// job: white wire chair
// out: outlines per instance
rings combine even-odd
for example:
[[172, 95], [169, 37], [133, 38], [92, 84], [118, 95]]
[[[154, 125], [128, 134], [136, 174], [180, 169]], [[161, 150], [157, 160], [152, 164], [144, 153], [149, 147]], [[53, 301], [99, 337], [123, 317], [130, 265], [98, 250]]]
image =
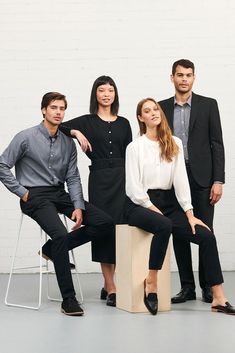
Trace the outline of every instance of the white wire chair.
[[[42, 256], [42, 252], [43, 238], [45, 238], [45, 242], [49, 236], [45, 233], [40, 226], [39, 249], [39, 265], [35, 266], [15, 267], [15, 263], [17, 255], [18, 248], [19, 246], [21, 233], [23, 222], [25, 216], [22, 212], [21, 215], [17, 234], [17, 238], [12, 260], [11, 268], [8, 281], [5, 298], [5, 305], [10, 306], [37, 310], [41, 307], [42, 291], [42, 275], [45, 274], [47, 275], [47, 296], [48, 300], [55, 301], [62, 301], [62, 299], [58, 297], [58, 298], [51, 296], [50, 291], [50, 274], [55, 272], [53, 270], [49, 269], [48, 260], [43, 260]], [[8, 299], [12, 282], [13, 273], [14, 275], [17, 271], [34, 269], [39, 267], [39, 280], [38, 301], [36, 305], [26, 305], [20, 304], [16, 302], [10, 302]], [[83, 301], [83, 295], [80, 281], [79, 276], [77, 263], [74, 254], [73, 249], [70, 252], [75, 267], [72, 272], [76, 278], [77, 286], [79, 293], [79, 300], [81, 304]], [[66, 228], [68, 231], [68, 224], [65, 215], [63, 215], [63, 220]], [[45, 261], [45, 264], [42, 262]]]

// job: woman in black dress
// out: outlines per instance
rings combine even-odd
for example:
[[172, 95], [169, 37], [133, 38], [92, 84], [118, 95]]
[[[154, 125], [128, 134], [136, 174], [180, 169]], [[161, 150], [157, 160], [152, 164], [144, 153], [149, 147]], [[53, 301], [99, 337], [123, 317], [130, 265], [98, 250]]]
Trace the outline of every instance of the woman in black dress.
[[[88, 187], [89, 201], [96, 206], [112, 216], [114, 223], [119, 224], [123, 223], [123, 214], [125, 198], [125, 152], [127, 145], [132, 141], [132, 135], [130, 125], [127, 119], [118, 115], [119, 103], [118, 93], [116, 85], [112, 78], [108, 76], [101, 76], [96, 79], [92, 88], [90, 100], [90, 114], [75, 118], [62, 124], [60, 128], [66, 135], [76, 137], [88, 157], [91, 161]], [[104, 277], [104, 286], [101, 291], [101, 299], [107, 299], [107, 305], [112, 306], [116, 306], [116, 290], [114, 281], [115, 263], [115, 234], [104, 242], [100, 241], [92, 242], [92, 260], [101, 263], [102, 272]]]

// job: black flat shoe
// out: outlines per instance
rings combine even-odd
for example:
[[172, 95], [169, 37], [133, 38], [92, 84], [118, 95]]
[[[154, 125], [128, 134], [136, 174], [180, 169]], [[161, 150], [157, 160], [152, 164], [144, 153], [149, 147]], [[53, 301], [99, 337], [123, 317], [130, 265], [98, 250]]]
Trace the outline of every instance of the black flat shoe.
[[116, 293], [111, 293], [107, 295], [107, 299], [106, 304], [108, 306], [116, 307]]
[[179, 293], [175, 295], [175, 296], [171, 298], [171, 303], [175, 304], [179, 303], [183, 303], [189, 300], [194, 300], [196, 299], [196, 295], [195, 290], [194, 290], [191, 288], [184, 287], [186, 288], [182, 288]]
[[102, 287], [100, 294], [100, 299], [102, 300], [106, 300], [108, 295], [108, 292], [103, 288]]
[[146, 295], [146, 279], [144, 282], [144, 303], [149, 312], [153, 315], [156, 315], [158, 310], [158, 298], [156, 293], [148, 293], [150, 294]]
[[203, 288], [202, 289], [202, 301], [206, 303], [212, 303], [213, 299], [213, 297], [212, 292], [210, 287], [205, 287]]
[[211, 307], [211, 311], [215, 312], [219, 312], [230, 315], [235, 315], [235, 307], [234, 307], [228, 302], [224, 303], [226, 304], [225, 306], [219, 305], [213, 306]]

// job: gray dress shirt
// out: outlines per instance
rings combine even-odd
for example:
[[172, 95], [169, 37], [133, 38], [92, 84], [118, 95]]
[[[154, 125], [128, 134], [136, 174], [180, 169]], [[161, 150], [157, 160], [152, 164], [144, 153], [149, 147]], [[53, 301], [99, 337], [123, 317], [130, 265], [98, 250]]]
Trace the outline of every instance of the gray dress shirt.
[[[51, 136], [43, 123], [22, 131], [15, 136], [9, 145], [0, 157], [0, 179], [7, 188], [21, 198], [29, 189], [26, 188], [44, 186], [57, 186], [62, 185], [66, 182], [70, 196], [75, 208], [85, 209], [81, 182], [79, 172], [77, 166], [77, 153], [74, 141], [59, 131], [55, 136]], [[16, 178], [11, 171], [15, 165]]]
[[190, 96], [187, 101], [183, 106], [177, 104], [176, 98], [174, 101], [174, 121], [173, 119], [174, 135], [176, 136], [182, 140], [184, 152], [184, 156], [186, 161], [188, 160], [188, 151], [187, 147], [188, 139], [189, 126], [191, 107], [191, 101], [192, 97]]

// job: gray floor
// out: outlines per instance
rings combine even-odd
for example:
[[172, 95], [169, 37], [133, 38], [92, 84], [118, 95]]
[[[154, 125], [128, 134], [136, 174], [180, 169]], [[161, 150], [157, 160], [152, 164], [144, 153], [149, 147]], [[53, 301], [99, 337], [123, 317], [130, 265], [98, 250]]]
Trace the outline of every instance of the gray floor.
[[[77, 352], [88, 353], [141, 353], [145, 352], [176, 353], [229, 353], [235, 351], [235, 317], [211, 312], [209, 304], [202, 303], [200, 299], [200, 291], [198, 290], [198, 300], [182, 304], [174, 305], [171, 312], [159, 313], [156, 317], [149, 314], [133, 314], [107, 306], [99, 300], [99, 290], [102, 285], [102, 279], [100, 274], [84, 274], [81, 278], [85, 299], [84, 307], [85, 311], [85, 317], [67, 317], [59, 312], [60, 304], [48, 301], [43, 290], [43, 302], [40, 310], [38, 311], [8, 307], [4, 305], [4, 299], [8, 275], [0, 275], [0, 350], [4, 353], [11, 353], [15, 352], [22, 353], [73, 353]], [[37, 275], [16, 275], [17, 295], [30, 302], [35, 291]], [[226, 293], [230, 301], [235, 305], [235, 272], [226, 272], [224, 276]], [[172, 293], [176, 293], [178, 289], [178, 273], [172, 273]]]

